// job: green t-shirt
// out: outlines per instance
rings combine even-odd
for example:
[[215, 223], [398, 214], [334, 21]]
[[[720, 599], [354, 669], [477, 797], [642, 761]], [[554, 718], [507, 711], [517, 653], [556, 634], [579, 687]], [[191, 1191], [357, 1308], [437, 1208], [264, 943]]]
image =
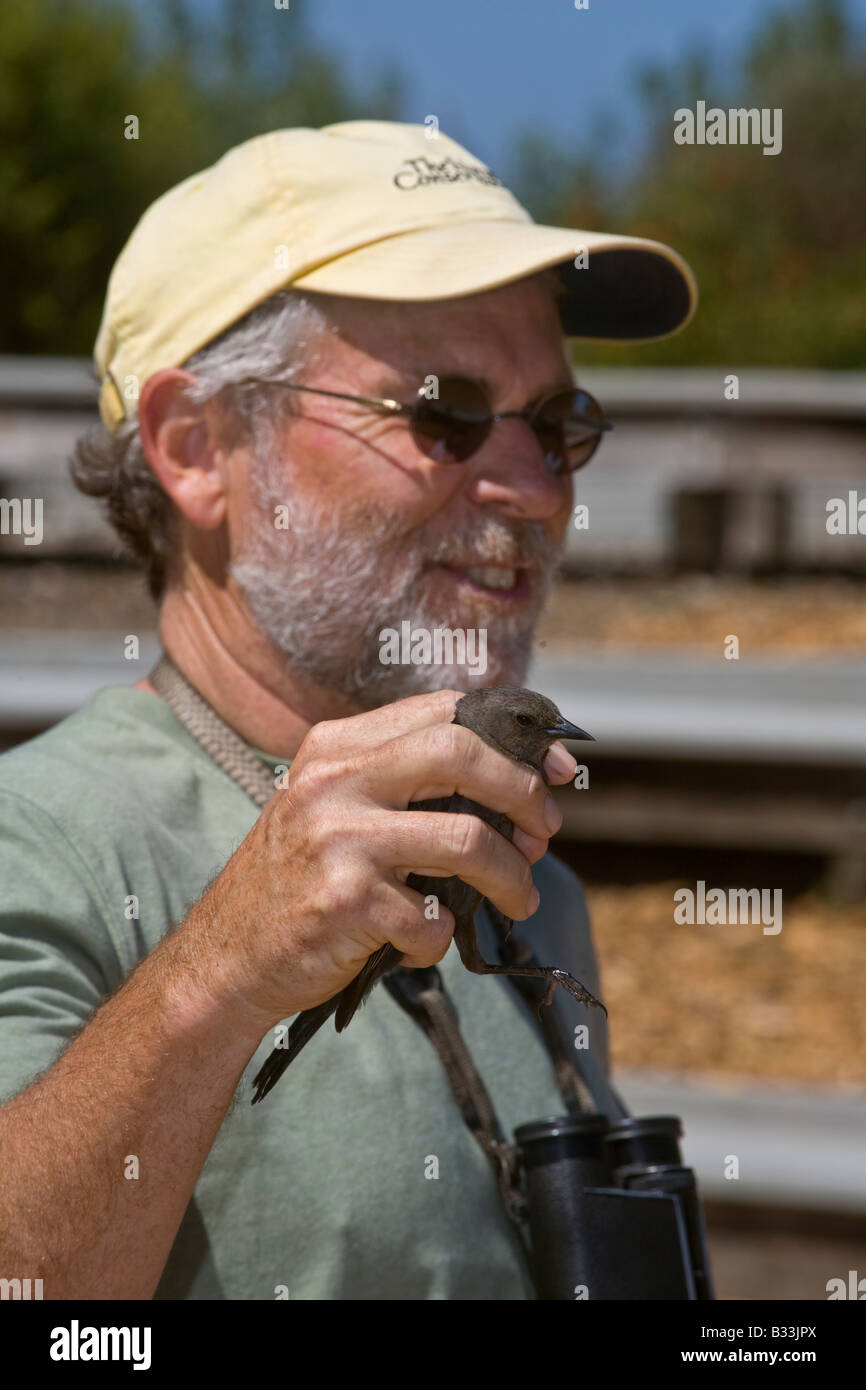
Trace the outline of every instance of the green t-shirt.
[[[252, 1059], [200, 1176], [156, 1294], [157, 1298], [273, 1299], [280, 1284], [296, 1299], [522, 1299], [534, 1296], [519, 1244], [502, 1210], [491, 1169], [459, 1113], [432, 1042], [380, 986], [341, 1036], [324, 1027], [261, 1106], [251, 1107], [251, 1079], [273, 1047], [269, 1032]], [[93, 1010], [187, 913], [251, 829], [259, 809], [182, 727], [161, 697], [135, 688], [107, 687], [50, 730], [0, 756], [0, 1101], [18, 1093], [57, 1058]], [[507, 1136], [520, 1123], [564, 1111], [550, 1062], [530, 1010], [506, 979], [469, 974], [452, 944], [438, 968]], [[600, 987], [582, 891], [573, 873], [549, 854], [533, 868], [542, 906], [526, 926], [542, 962], [567, 967], [596, 994]], [[600, 1010], [584, 1010], [558, 989], [556, 1006], [568, 1023], [589, 1022], [591, 1051], [580, 1054], [596, 1077], [607, 1075], [607, 1033]], [[493, 932], [483, 911], [477, 921], [481, 951], [496, 960]], [[438, 1178], [430, 1178], [429, 1155], [438, 1157]]]

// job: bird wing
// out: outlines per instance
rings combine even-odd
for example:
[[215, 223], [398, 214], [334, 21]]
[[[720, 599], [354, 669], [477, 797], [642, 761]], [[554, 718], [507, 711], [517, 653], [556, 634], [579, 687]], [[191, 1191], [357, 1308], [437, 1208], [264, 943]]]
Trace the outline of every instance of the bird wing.
[[[335, 1016], [335, 1028], [339, 1033], [347, 1026], [365, 997], [381, 977], [399, 964], [403, 953], [386, 942], [368, 960], [359, 973], [342, 992]], [[482, 896], [477, 891], [457, 878], [431, 879], [409, 873], [406, 885], [425, 894], [435, 894], [453, 911], [458, 920], [468, 917], [470, 924]], [[500, 813], [493, 812], [455, 793], [448, 797], [410, 803], [409, 809], [415, 810], [459, 812], [479, 814], [507, 837], [511, 838], [512, 826], [510, 820]]]

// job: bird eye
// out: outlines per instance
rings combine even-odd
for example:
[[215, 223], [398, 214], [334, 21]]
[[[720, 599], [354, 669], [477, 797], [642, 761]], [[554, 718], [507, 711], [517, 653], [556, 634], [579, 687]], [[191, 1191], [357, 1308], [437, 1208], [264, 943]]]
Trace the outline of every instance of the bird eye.
[[525, 714], [519, 713], [515, 715], [516, 722], [527, 726], [532, 724], [532, 718]]

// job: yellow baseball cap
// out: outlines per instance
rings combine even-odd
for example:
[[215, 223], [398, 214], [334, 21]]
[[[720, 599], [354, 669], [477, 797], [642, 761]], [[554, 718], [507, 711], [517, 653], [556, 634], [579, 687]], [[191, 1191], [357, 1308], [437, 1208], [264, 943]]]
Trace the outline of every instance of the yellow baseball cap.
[[567, 291], [559, 303], [564, 335], [627, 342], [658, 339], [679, 331], [696, 311], [697, 287], [689, 265], [667, 245], [644, 238], [539, 225], [485, 165], [449, 137], [424, 125], [354, 120], [324, 127], [275, 130], [235, 146], [209, 168], [167, 191], [145, 211], [113, 266], [94, 352], [101, 418], [111, 432], [136, 412], [139, 387], [157, 369], [179, 365], [271, 294], [289, 287], [378, 300], [419, 301], [470, 295], [511, 282], [551, 266], [560, 267]]

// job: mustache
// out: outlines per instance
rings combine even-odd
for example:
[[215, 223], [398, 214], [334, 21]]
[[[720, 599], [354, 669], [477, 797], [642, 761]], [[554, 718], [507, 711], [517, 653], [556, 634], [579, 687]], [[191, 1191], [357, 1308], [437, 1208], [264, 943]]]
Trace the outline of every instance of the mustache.
[[[477, 517], [470, 515], [446, 523], [427, 521], [402, 529], [391, 508], [372, 498], [343, 503], [335, 509], [333, 504], [299, 493], [291, 503], [301, 535], [327, 536], [335, 546], [356, 559], [363, 554], [365, 561], [373, 550], [382, 556], [403, 550], [404, 558], [419, 569], [442, 564], [495, 564], [536, 569], [543, 573], [557, 569], [564, 546], [564, 536], [537, 519], [523, 520], [492, 515]], [[275, 504], [285, 499], [282, 492], [273, 492], [267, 485], [268, 470], [260, 459], [252, 474], [259, 505], [270, 526]]]
[[471, 523], [449, 528], [449, 533], [430, 545], [424, 545], [420, 536], [412, 551], [418, 556], [422, 551], [428, 565], [470, 563], [477, 566], [493, 564], [518, 568], [528, 567], [544, 570], [555, 566], [560, 558], [562, 543], [559, 537], [553, 536], [543, 523], [534, 521], [513, 525], [498, 519], [488, 518], [480, 523]]

